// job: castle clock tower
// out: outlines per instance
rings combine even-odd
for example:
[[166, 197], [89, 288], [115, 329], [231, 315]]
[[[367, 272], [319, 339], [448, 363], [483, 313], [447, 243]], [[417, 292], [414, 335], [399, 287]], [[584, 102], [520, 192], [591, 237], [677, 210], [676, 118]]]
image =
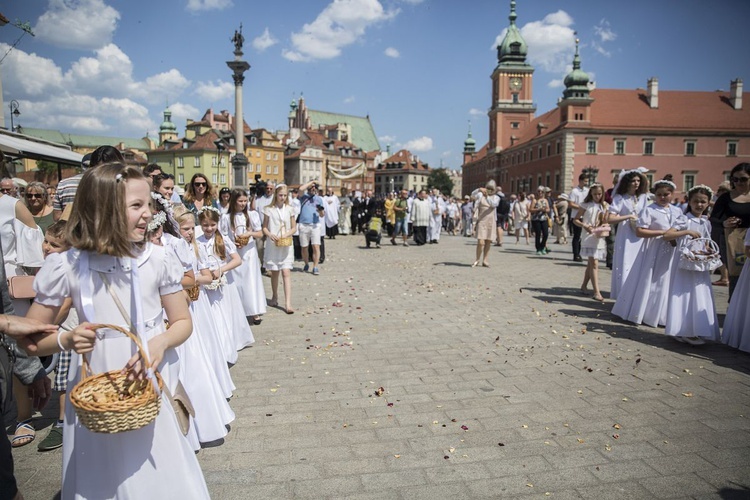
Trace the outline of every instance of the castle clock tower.
[[511, 0], [510, 24], [503, 40], [498, 47], [498, 64], [491, 76], [492, 82], [492, 102], [488, 114], [490, 123], [488, 152], [498, 152], [512, 145], [514, 140], [522, 135], [534, 117], [536, 110], [533, 100], [532, 84], [534, 68], [526, 62], [528, 48], [515, 23], [517, 15], [515, 10], [516, 4], [515, 0]]

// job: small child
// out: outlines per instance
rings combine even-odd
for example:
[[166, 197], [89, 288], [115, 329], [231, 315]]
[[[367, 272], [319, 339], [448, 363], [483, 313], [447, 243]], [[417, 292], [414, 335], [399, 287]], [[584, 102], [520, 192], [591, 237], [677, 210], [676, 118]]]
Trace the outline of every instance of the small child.
[[586, 294], [589, 281], [591, 282], [594, 294], [593, 299], [602, 302], [604, 301], [599, 288], [598, 261], [606, 259], [606, 243], [605, 238], [609, 233], [602, 230], [606, 228], [604, 220], [607, 212], [607, 204], [604, 200], [604, 189], [601, 184], [595, 183], [590, 188], [588, 194], [580, 206], [573, 223], [581, 227], [589, 234], [581, 242], [581, 255], [588, 259], [583, 282], [581, 288], [582, 293]]
[[[48, 434], [38, 445], [38, 451], [49, 451], [61, 447], [63, 443], [63, 431], [67, 385], [69, 369], [71, 358], [71, 351], [64, 351], [59, 353], [52, 385], [52, 390], [58, 392], [59, 408], [58, 420], [52, 425]], [[49, 255], [65, 252], [70, 248], [65, 238], [65, 221], [60, 220], [52, 224], [46, 231], [42, 247], [45, 260]], [[72, 303], [72, 299], [67, 299], [62, 311], [69, 311], [65, 320], [60, 326], [60, 331], [70, 331], [78, 325], [78, 317], [75, 309], [70, 307]]]
[[[711, 273], [707, 271], [692, 271], [679, 268], [680, 251], [676, 251], [670, 283], [670, 290], [667, 307], [666, 334], [672, 336], [678, 341], [700, 346], [705, 343], [704, 338], [719, 340], [719, 326], [714, 304], [711, 281]], [[685, 229], [681, 231], [671, 228], [664, 237], [664, 241], [672, 241], [679, 237], [678, 248], [682, 249], [692, 238], [711, 238], [711, 225], [705, 213], [709, 206], [713, 191], [705, 185], [699, 185], [688, 191], [689, 211], [687, 215]], [[682, 237], [677, 236], [682, 233]]]
[[[739, 277], [727, 311], [723, 327], [722, 338], [722, 342], [732, 347], [734, 347], [746, 352], [750, 352], [750, 312], [748, 308], [750, 301], [750, 264], [745, 263]], [[744, 249], [746, 258], [750, 257], [750, 231], [748, 231], [744, 240]]]
[[376, 248], [381, 248], [380, 241], [381, 241], [382, 223], [382, 211], [379, 206], [375, 211], [372, 217], [368, 223], [365, 232], [365, 237], [366, 247], [370, 249], [371, 243], [374, 243]]

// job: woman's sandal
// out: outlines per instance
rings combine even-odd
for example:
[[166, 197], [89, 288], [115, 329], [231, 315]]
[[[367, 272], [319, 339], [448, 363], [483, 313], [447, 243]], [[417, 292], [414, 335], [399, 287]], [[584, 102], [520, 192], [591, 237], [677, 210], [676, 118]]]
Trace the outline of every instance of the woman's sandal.
[[604, 302], [605, 300], [603, 296], [599, 295], [594, 295], [596, 296], [591, 297], [595, 300], [599, 302]]
[[477, 267], [477, 266], [479, 263], [479, 261], [475, 261], [471, 266], [472, 268]]
[[36, 433], [35, 429], [32, 424], [32, 419], [28, 419], [16, 424], [15, 432], [13, 437], [11, 440], [11, 445], [14, 449], [28, 444], [34, 441]]

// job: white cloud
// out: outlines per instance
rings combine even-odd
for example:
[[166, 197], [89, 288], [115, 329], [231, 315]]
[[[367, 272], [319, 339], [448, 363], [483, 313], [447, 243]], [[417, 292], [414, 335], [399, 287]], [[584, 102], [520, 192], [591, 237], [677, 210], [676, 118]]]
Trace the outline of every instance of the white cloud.
[[[40, 57], [35, 54], [30, 54], [18, 49], [9, 52], [2, 66], [2, 76], [6, 94], [18, 99], [59, 92], [63, 82], [63, 75], [61, 70], [52, 60]], [[4, 54], [12, 47], [8, 44], [0, 43], [0, 53]]]
[[393, 144], [396, 138], [395, 136], [385, 135], [386, 136], [382, 136], [378, 137], [379, 142], [387, 144]]
[[346, 97], [343, 101], [345, 104], [349, 104], [355, 102], [355, 96], [348, 96], [350, 97]]
[[486, 111], [475, 108], [471, 108], [468, 113], [472, 116], [481, 116], [486, 115]]
[[606, 19], [602, 19], [599, 24], [594, 27], [594, 32], [599, 38], [601, 42], [609, 42], [613, 41], [617, 38], [617, 34], [612, 31], [610, 23]]
[[547, 83], [547, 87], [550, 88], [561, 88], [565, 85], [563, 79], [552, 79]]
[[103, 0], [50, 0], [48, 10], [38, 18], [34, 31], [39, 39], [54, 45], [66, 48], [90, 50], [96, 49], [110, 43], [120, 17], [120, 13], [112, 7], [104, 4]]
[[213, 10], [222, 10], [227, 8], [233, 5], [232, 0], [188, 0], [186, 7], [188, 11], [195, 12]]
[[252, 42], [253, 47], [260, 52], [264, 51], [270, 47], [278, 43], [278, 40], [271, 35], [268, 27], [266, 27], [262, 35], [255, 38]]
[[234, 93], [234, 84], [226, 81], [219, 81], [215, 82], [210, 81], [206, 82], [199, 82], [194, 92], [196, 94], [203, 99], [210, 102], [220, 101], [219, 100], [231, 98]]
[[392, 47], [389, 47], [385, 49], [384, 54], [389, 57], [394, 58], [398, 58], [400, 57], [400, 53], [397, 49]]
[[447, 157], [452, 155], [452, 151], [448, 150], [446, 151], [445, 151], [440, 155], [443, 157]]
[[[528, 59], [531, 64], [549, 72], [560, 73], [569, 65], [574, 53], [575, 41], [575, 32], [571, 26], [575, 23], [573, 18], [562, 10], [546, 15], [542, 20], [529, 22], [522, 27], [520, 31], [529, 48]], [[494, 50], [502, 41], [507, 31], [507, 27], [496, 39], [492, 49]]]
[[412, 152], [425, 152], [429, 151], [433, 149], [433, 140], [429, 137], [423, 136], [418, 138], [413, 139], [400, 146], [400, 148], [408, 150]]
[[141, 89], [144, 99], [151, 103], [162, 102], [164, 97], [175, 96], [179, 94], [190, 86], [190, 81], [181, 74], [178, 70], [173, 68], [168, 71], [151, 76], [145, 80], [145, 84], [141, 86]]
[[172, 113], [172, 122], [176, 124], [179, 130], [185, 122], [187, 118], [198, 120], [201, 116], [199, 110], [192, 105], [179, 102], [176, 102], [169, 105], [169, 108]]
[[399, 13], [399, 9], [386, 11], [378, 0], [333, 0], [317, 17], [313, 22], [304, 25], [300, 31], [292, 34], [291, 39], [293, 49], [284, 49], [281, 54], [287, 59], [295, 62], [334, 58], [340, 55], [343, 48], [354, 43], [363, 36], [367, 28], [375, 24], [391, 19]]

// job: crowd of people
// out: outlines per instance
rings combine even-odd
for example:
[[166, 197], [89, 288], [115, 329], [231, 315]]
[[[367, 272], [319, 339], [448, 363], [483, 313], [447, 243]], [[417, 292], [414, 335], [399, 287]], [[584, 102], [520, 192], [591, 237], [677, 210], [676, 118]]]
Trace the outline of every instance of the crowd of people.
[[[371, 191], [336, 194], [329, 188], [322, 194], [317, 179], [292, 189], [285, 184], [261, 183], [254, 190], [215, 188], [205, 174], [195, 174], [179, 197], [173, 177], [152, 164], [142, 170], [125, 164], [117, 149], [103, 146], [84, 158], [82, 174], [61, 181], [55, 189], [34, 181], [21, 190], [6, 178], [0, 182], [0, 231], [3, 263], [0, 341], [18, 359], [13, 367], [13, 392], [32, 396], [16, 398], [18, 419], [12, 440], [0, 438], [0, 485], [6, 498], [20, 498], [13, 476], [11, 449], [36, 440], [32, 414], [56, 392], [61, 406], [57, 421], [37, 447], [42, 451], [63, 447], [62, 496], [91, 498], [175, 496], [209, 497], [195, 454], [205, 444], [223, 440], [235, 416], [229, 402], [235, 387], [228, 367], [239, 360], [238, 352], [254, 343], [252, 327], [260, 325], [270, 306], [294, 315], [291, 276], [295, 261], [303, 261], [302, 271], [318, 277], [325, 255], [325, 239], [362, 233], [366, 247], [381, 248], [383, 235], [395, 246], [438, 244], [443, 234], [477, 238], [473, 267], [488, 267], [492, 245], [503, 246], [506, 233], [529, 243], [533, 233], [536, 256], [547, 256], [550, 231], [558, 244], [572, 243], [573, 261], [587, 260], [580, 292], [604, 303], [598, 267], [603, 260], [612, 270], [610, 293], [614, 314], [633, 323], [661, 327], [678, 341], [699, 345], [710, 339], [750, 352], [750, 270], [743, 263], [750, 254], [750, 163], [737, 164], [721, 194], [704, 185], [692, 187], [683, 199], [674, 201], [676, 185], [668, 178], [650, 185], [641, 168], [620, 173], [612, 190], [581, 176], [577, 187], [553, 199], [549, 188], [506, 196], [493, 180], [460, 200], [435, 190], [402, 191], [375, 198]], [[133, 431], [111, 435], [92, 432], [80, 424], [67, 396], [83, 378], [83, 357], [94, 373], [122, 370], [136, 381], [163, 381], [161, 412], [151, 424]], [[722, 332], [715, 311], [712, 286], [728, 286], [730, 302]], [[97, 324], [111, 323], [135, 333], [145, 346], [143, 356], [123, 334]], [[0, 403], [8, 400], [5, 385], [10, 364], [0, 355]], [[51, 385], [42, 357], [57, 355]], [[270, 277], [271, 297], [266, 296], [263, 275]], [[714, 270], [721, 278], [711, 283]]]

